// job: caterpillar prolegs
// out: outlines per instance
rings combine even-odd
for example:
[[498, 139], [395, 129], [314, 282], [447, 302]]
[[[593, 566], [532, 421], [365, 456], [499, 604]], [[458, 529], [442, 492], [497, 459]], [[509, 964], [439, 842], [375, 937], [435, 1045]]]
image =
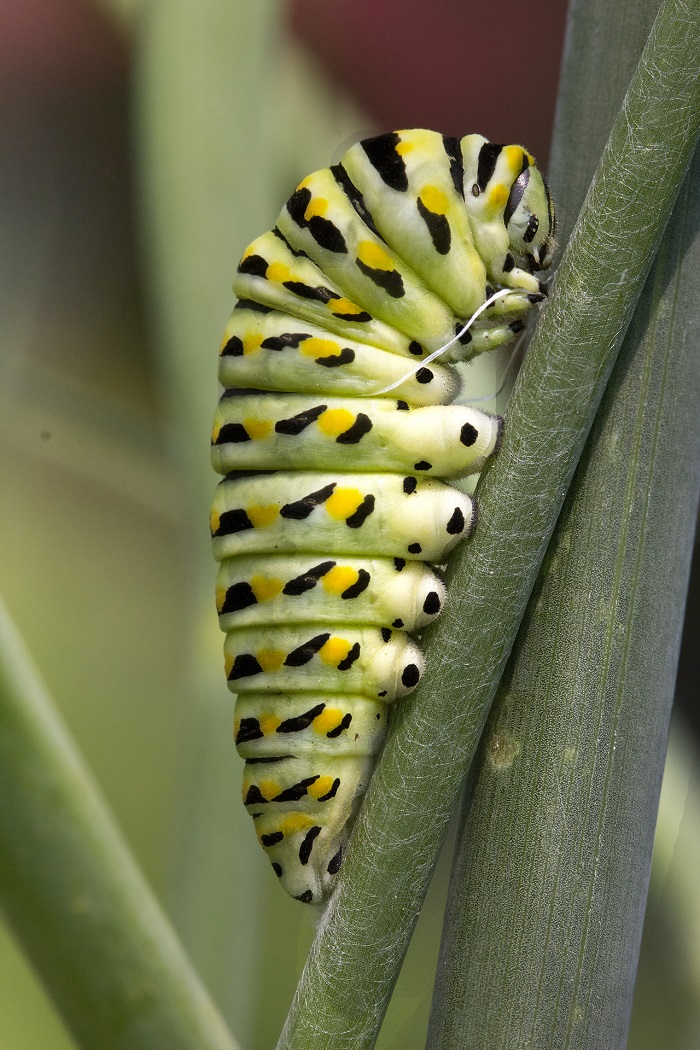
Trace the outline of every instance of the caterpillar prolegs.
[[[214, 500], [211, 523], [214, 553], [220, 564], [217, 598], [229, 686], [236, 693], [235, 742], [245, 764], [243, 795], [258, 837], [285, 889], [301, 902], [320, 902], [329, 894], [342, 861], [348, 830], [386, 732], [389, 705], [415, 687], [424, 667], [415, 634], [438, 615], [446, 597], [438, 568], [475, 525], [475, 504], [453, 481], [480, 471], [499, 446], [502, 421], [455, 400], [461, 383], [453, 363], [508, 342], [546, 292], [534, 272], [550, 265], [555, 215], [546, 184], [529, 153], [518, 146], [497, 146], [476, 134], [457, 139], [420, 129], [392, 132], [355, 144], [336, 166], [312, 173], [297, 186], [272, 229], [251, 243], [241, 260], [233, 287], [238, 299], [222, 342], [219, 377], [224, 390], [211, 437], [214, 468], [223, 475]], [[489, 305], [465, 332], [466, 321], [501, 288], [511, 292]], [[438, 363], [420, 362], [451, 342]]]

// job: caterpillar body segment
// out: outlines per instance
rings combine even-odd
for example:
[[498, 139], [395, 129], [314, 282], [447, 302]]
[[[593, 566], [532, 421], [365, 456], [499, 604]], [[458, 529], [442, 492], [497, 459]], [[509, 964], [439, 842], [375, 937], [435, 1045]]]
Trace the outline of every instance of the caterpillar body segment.
[[[475, 503], [459, 486], [462, 478], [479, 473], [498, 449], [503, 422], [469, 406], [468, 370], [452, 366], [511, 340], [546, 293], [536, 273], [550, 264], [554, 241], [554, 212], [548, 189], [530, 154], [520, 146], [496, 146], [477, 134], [454, 139], [422, 128], [389, 133], [355, 144], [335, 166], [313, 173], [300, 183], [282, 210], [274, 229], [255, 239], [243, 255], [233, 286], [239, 299], [220, 345], [219, 377], [224, 389], [212, 430], [212, 463], [222, 477], [210, 512], [214, 554], [219, 563], [216, 597], [229, 688], [238, 694], [234, 732], [237, 749], [246, 762], [242, 795], [258, 838], [284, 888], [300, 902], [321, 903], [337, 880], [351, 823], [387, 730], [389, 706], [415, 687], [423, 672], [423, 657], [414, 635], [438, 615], [447, 597], [438, 568], [475, 526]], [[422, 362], [457, 337], [439, 359]]]
[[[219, 370], [220, 382], [225, 389], [248, 388], [272, 391], [335, 395], [341, 391], [349, 397], [383, 396], [405, 400], [414, 405], [446, 404], [454, 398], [460, 385], [452, 369], [434, 363], [422, 370], [407, 375], [411, 366], [406, 361], [415, 362], [425, 355], [424, 347], [417, 347], [417, 354], [411, 355], [407, 344], [405, 350], [388, 350], [335, 334], [279, 311], [242, 308], [240, 302], [232, 314], [222, 343]], [[398, 381], [403, 381], [389, 394], [381, 395], [381, 389]]]
[[445, 588], [441, 579], [425, 563], [396, 558], [350, 558], [345, 556], [289, 555], [266, 555], [228, 557], [221, 563], [217, 580], [217, 607], [221, 629], [226, 631], [241, 627], [296, 623], [319, 624], [329, 623], [386, 626], [396, 629], [420, 630], [437, 616], [445, 600]]
[[473, 498], [440, 481], [393, 474], [368, 473], [348, 474], [274, 471], [248, 476], [229, 475], [218, 487], [212, 507], [211, 522], [214, 555], [217, 560], [245, 553], [316, 552], [393, 557], [441, 563], [459, 540], [471, 532], [475, 515]]
[[241, 469], [269, 469], [382, 471], [449, 478], [479, 472], [499, 444], [502, 421], [470, 407], [454, 405], [417, 407], [411, 411], [404, 400], [366, 399], [349, 403], [347, 398], [329, 397], [321, 399], [301, 396], [250, 393], [222, 398], [215, 418], [212, 439], [212, 464], [222, 474]]

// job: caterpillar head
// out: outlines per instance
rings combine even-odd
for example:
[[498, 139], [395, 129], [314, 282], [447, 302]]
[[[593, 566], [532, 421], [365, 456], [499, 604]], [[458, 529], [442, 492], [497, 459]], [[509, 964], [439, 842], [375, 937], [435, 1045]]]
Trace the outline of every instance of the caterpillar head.
[[517, 265], [530, 272], [548, 268], [551, 263], [554, 247], [555, 218], [552, 200], [546, 183], [538, 168], [533, 164], [528, 164], [512, 184], [504, 212], [503, 218], [509, 238], [510, 249]]

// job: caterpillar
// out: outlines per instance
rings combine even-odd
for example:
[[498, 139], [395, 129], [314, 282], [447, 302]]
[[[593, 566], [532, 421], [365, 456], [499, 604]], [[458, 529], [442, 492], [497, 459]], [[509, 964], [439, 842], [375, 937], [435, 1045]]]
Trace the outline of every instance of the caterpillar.
[[383, 134], [355, 144], [335, 166], [312, 173], [297, 186], [274, 226], [245, 250], [232, 287], [238, 298], [221, 345], [219, 377], [223, 389], [212, 431], [212, 463], [222, 477], [210, 512], [213, 548], [219, 567], [216, 590], [228, 685], [236, 694], [234, 741], [245, 762], [242, 798], [282, 887], [300, 902], [320, 903], [329, 895], [340, 868], [351, 824], [384, 738], [391, 704], [416, 687], [424, 667], [416, 635], [438, 615], [447, 597], [439, 568], [476, 524], [474, 501], [456, 482], [481, 470], [500, 444], [502, 420], [456, 401], [460, 383], [455, 363], [507, 342], [524, 327], [524, 317], [547, 293], [535, 272], [548, 267], [553, 249], [554, 209], [546, 183], [529, 153], [518, 145], [498, 146], [473, 133], [460, 140], [420, 128]]

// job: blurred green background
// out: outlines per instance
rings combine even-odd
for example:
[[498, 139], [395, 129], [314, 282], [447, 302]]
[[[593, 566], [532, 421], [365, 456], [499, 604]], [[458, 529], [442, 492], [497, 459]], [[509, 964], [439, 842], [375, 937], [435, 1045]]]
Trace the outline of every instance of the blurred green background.
[[[495, 51], [493, 18], [476, 3], [318, 0], [201, 0], [200, 4], [127, 0], [6, 0], [0, 9], [0, 269], [0, 588], [133, 849], [245, 1050], [264, 1050], [275, 1043], [313, 932], [314, 916], [281, 894], [239, 801], [241, 766], [231, 740], [232, 702], [224, 683], [207, 527], [207, 505], [215, 481], [208, 465], [208, 428], [216, 401], [216, 349], [232, 302], [230, 280], [245, 243], [270, 225], [298, 178], [340, 156], [347, 143], [379, 129], [426, 125], [457, 135], [475, 129], [497, 141], [524, 141], [546, 165], [566, 7], [558, 0], [526, 15], [541, 54], [523, 92], [515, 83], [520, 33], [505, 34]], [[700, 1046], [700, 778], [698, 763], [697, 597], [693, 597], [679, 684], [680, 702], [666, 774], [630, 1047], [634, 1050], [689, 1050]], [[74, 1045], [4, 926], [0, 931], [0, 1050], [64, 1050]], [[380, 1040], [383, 1049], [423, 1047], [449, 858], [445, 853]], [[510, 0], [499, 6], [499, 24], [517, 28], [523, 5]]]

